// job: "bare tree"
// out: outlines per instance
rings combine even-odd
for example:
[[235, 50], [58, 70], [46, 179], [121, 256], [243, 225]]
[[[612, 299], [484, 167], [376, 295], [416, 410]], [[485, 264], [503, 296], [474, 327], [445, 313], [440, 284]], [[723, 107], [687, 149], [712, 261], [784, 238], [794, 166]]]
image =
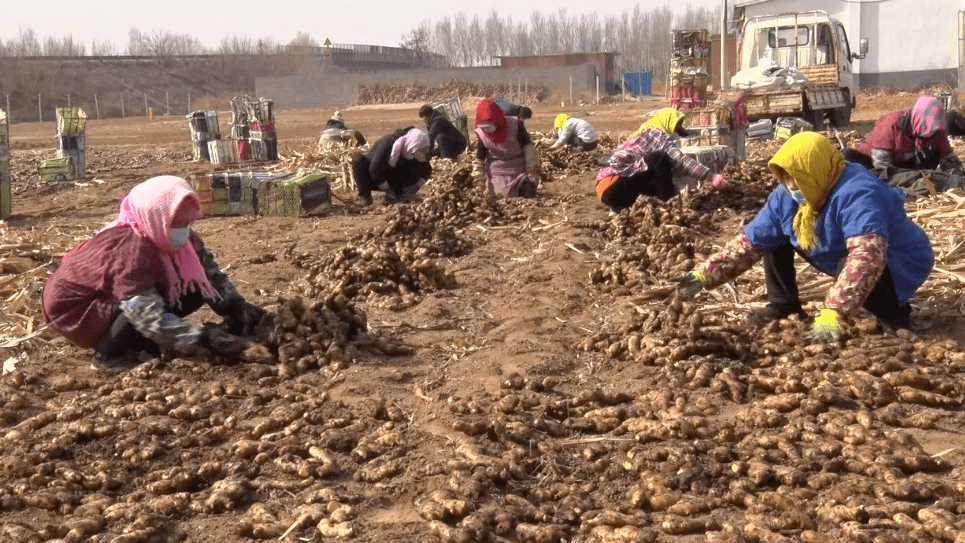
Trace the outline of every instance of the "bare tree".
[[432, 31], [431, 23], [427, 18], [417, 27], [408, 33], [401, 36], [400, 47], [413, 51], [416, 57], [418, 68], [426, 65], [430, 51], [430, 39]]
[[9, 40], [7, 48], [12, 56], [40, 56], [42, 53], [42, 48], [34, 30], [29, 28], [25, 28], [21, 27], [17, 38]]
[[96, 56], [113, 56], [117, 54], [117, 47], [113, 42], [108, 39], [99, 42], [96, 38], [92, 40], [90, 51], [91, 55]]
[[319, 43], [313, 38], [309, 34], [299, 31], [296, 33], [296, 37], [289, 42], [289, 46], [308, 47], [319, 47]]

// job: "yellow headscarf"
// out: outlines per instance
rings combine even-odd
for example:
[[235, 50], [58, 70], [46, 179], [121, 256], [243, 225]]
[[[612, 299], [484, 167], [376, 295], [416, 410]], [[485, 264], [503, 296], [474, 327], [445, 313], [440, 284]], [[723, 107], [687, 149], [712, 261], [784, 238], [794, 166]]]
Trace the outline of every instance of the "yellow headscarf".
[[555, 117], [554, 124], [554, 129], [559, 131], [570, 117], [566, 114], [560, 114]]
[[825, 137], [815, 132], [802, 132], [789, 138], [767, 164], [777, 174], [776, 166], [783, 169], [794, 179], [807, 200], [806, 205], [800, 206], [794, 218], [793, 227], [802, 249], [809, 250], [817, 246], [817, 236], [815, 230], [817, 214], [825, 202], [830, 191], [838, 181], [845, 167], [845, 161], [843, 155], [835, 149]]
[[684, 119], [685, 115], [674, 108], [664, 108], [657, 111], [652, 119], [641, 124], [637, 131], [632, 134], [630, 138], [635, 138], [641, 134], [646, 130], [650, 128], [657, 128], [662, 130], [675, 136], [675, 130], [680, 122]]

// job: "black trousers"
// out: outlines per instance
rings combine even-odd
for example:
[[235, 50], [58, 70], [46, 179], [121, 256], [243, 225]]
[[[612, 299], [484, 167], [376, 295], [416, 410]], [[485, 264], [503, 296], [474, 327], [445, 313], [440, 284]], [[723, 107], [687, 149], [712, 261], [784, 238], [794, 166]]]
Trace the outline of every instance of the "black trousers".
[[442, 158], [456, 159], [461, 154], [466, 151], [467, 145], [467, 141], [461, 134], [455, 135], [440, 134], [436, 138], [433, 156], [438, 156]]
[[857, 163], [869, 170], [873, 170], [874, 169], [872, 157], [855, 149], [847, 148], [842, 153], [846, 161]]
[[570, 135], [568, 139], [564, 141], [566, 144], [577, 148], [583, 151], [592, 151], [596, 149], [598, 145], [598, 141], [589, 142], [585, 142], [577, 137], [575, 133]]
[[[764, 255], [764, 265], [768, 304], [776, 309], [789, 313], [801, 310], [798, 287], [796, 281], [796, 271], [794, 265], [794, 256], [797, 250], [789, 242]], [[910, 307], [906, 304], [900, 306], [890, 269], [886, 266], [881, 276], [863, 306], [867, 310], [881, 321], [894, 329], [910, 327]], [[844, 260], [832, 276], [837, 277], [844, 267]], [[813, 265], [813, 262], [802, 253], [798, 253], [803, 258]]]
[[617, 210], [627, 208], [633, 205], [638, 196], [643, 195], [656, 197], [662, 200], [668, 200], [676, 194], [676, 189], [673, 183], [672, 161], [667, 153], [662, 151], [655, 151], [643, 157], [649, 169], [644, 172], [626, 177], [621, 177], [605, 190], [601, 197], [602, 203]]
[[[155, 356], [160, 355], [160, 347], [154, 342], [138, 332], [117, 306], [115, 310], [115, 317], [111, 325], [96, 347], [96, 354], [99, 359], [106, 360], [124, 355], [127, 350], [136, 352], [145, 351]], [[164, 311], [172, 313], [180, 317], [184, 317], [200, 309], [205, 302], [201, 293], [196, 290], [183, 296], [178, 307], [166, 307]]]

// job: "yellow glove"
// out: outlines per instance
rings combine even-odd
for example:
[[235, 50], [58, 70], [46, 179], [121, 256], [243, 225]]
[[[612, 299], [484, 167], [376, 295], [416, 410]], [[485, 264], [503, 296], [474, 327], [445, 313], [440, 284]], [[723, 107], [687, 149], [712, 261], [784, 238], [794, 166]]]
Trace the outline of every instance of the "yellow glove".
[[819, 339], [839, 339], [841, 335], [841, 316], [839, 312], [833, 309], [827, 308], [821, 310], [812, 325], [811, 334], [812, 338]]
[[680, 282], [679, 288], [684, 299], [688, 299], [692, 298], [704, 288], [707, 280], [705, 275], [701, 271], [694, 270], [679, 280]]

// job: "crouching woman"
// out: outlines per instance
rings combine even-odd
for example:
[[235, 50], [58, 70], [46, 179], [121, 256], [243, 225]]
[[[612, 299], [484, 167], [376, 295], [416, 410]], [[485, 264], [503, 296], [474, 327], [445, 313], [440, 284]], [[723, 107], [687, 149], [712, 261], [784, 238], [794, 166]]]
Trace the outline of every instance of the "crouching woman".
[[[201, 240], [189, 227], [202, 216], [200, 198], [182, 178], [163, 176], [150, 179], [134, 187], [121, 202], [119, 217], [66, 254], [45, 285], [42, 294], [42, 306], [45, 322], [76, 345], [96, 349], [92, 366], [96, 369], [118, 369], [142, 356], [158, 356], [163, 349], [183, 354], [207, 353], [230, 359], [240, 359], [250, 343], [244, 336], [253, 334], [258, 326], [267, 322], [265, 310], [244, 301]], [[213, 326], [202, 326], [183, 319], [206, 303], [229, 323], [228, 330]]]

